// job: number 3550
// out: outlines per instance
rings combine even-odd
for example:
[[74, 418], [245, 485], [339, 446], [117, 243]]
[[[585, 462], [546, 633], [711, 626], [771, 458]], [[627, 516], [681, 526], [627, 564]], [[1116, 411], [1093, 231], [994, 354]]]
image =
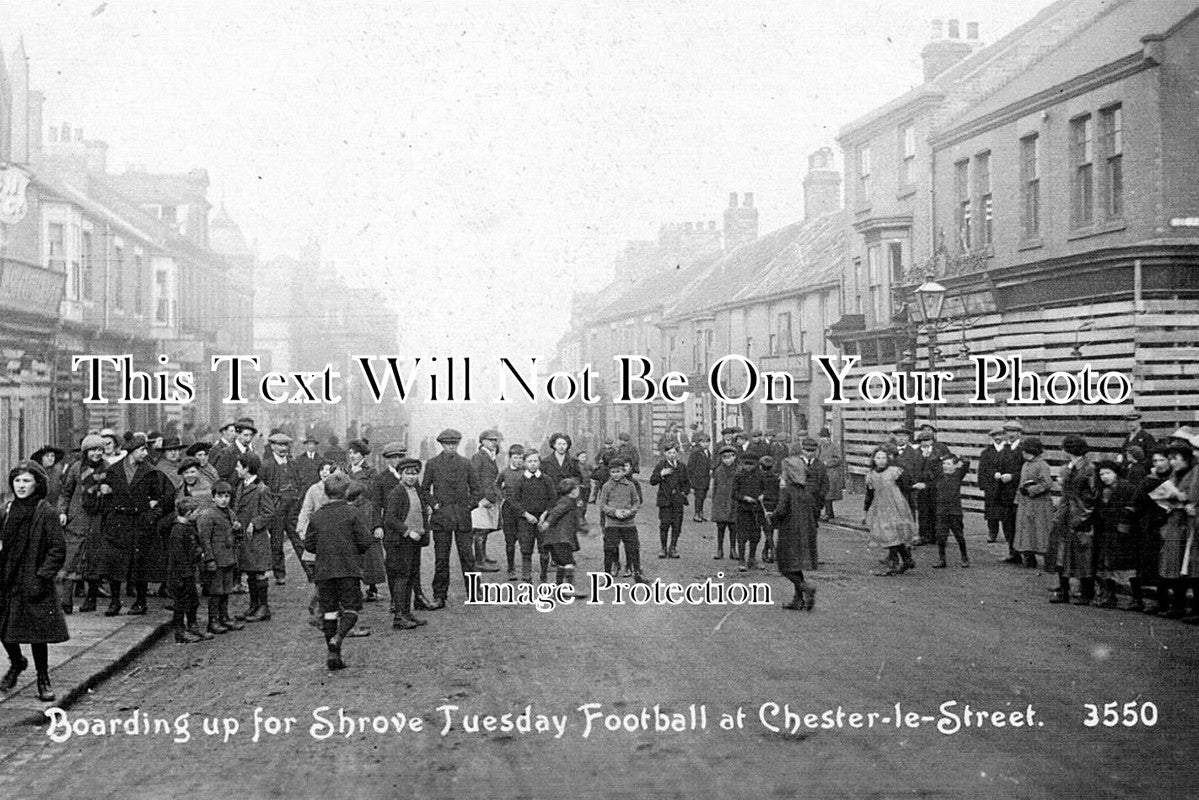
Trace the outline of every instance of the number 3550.
[[1101, 708], [1094, 704], [1084, 704], [1087, 714], [1083, 724], [1089, 727], [1096, 727], [1101, 725], [1109, 728], [1118, 726], [1131, 727], [1142, 726], [1151, 727], [1157, 724], [1158, 718], [1158, 710], [1155, 704], [1151, 702], [1138, 703], [1134, 701], [1121, 704], [1114, 702], [1106, 703]]

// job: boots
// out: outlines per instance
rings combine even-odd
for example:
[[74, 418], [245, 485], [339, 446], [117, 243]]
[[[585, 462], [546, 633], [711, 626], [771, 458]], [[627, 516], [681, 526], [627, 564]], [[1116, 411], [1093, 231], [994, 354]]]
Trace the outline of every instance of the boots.
[[72, 580], [64, 580], [63, 585], [63, 591], [61, 595], [61, 606], [63, 613], [69, 615], [74, 613], [74, 599], [76, 582]]
[[175, 624], [174, 640], [178, 644], [187, 644], [199, 641], [199, 638], [192, 635], [181, 620], [177, 620]]
[[187, 622], [186, 631], [199, 640], [204, 641], [210, 640], [214, 638], [214, 634], [206, 630], [199, 627], [198, 620], [194, 615]]
[[473, 536], [474, 552], [475, 570], [479, 572], [498, 572], [499, 568], [494, 561], [486, 558], [486, 533], [475, 532]]
[[110, 581], [110, 602], [108, 607], [104, 613], [105, 616], [110, 617], [116, 616], [120, 614], [122, 608], [121, 597], [121, 581]]
[[423, 619], [418, 621], [411, 613], [411, 600], [412, 594], [410, 580], [401, 578], [396, 580], [392, 585], [395, 610], [393, 617], [393, 628], [400, 630], [413, 629], [424, 623]]
[[341, 641], [337, 635], [338, 629], [338, 619], [322, 618], [322, 629], [327, 645], [327, 656], [326, 665], [329, 670], [339, 670], [345, 667], [340, 651]]
[[816, 591], [815, 587], [805, 582], [800, 585], [800, 589], [803, 595], [800, 606], [801, 610], [812, 611], [814, 606]]
[[524, 555], [522, 552], [521, 559], [521, 583], [531, 583], [532, 559], [532, 555]]
[[39, 672], [37, 675], [37, 695], [38, 699], [44, 702], [51, 702], [56, 699], [56, 695], [52, 687], [48, 672]]
[[208, 617], [207, 632], [210, 634], [224, 634], [229, 632], [229, 628], [223, 625], [220, 620], [220, 606], [221, 596], [210, 596], [208, 599]]
[[350, 610], [344, 610], [340, 612], [337, 622], [335, 634], [331, 643], [336, 644], [339, 650], [344, 639], [348, 637], [359, 619], [357, 612]]
[[1069, 579], [1063, 576], [1059, 576], [1059, 586], [1053, 593], [1049, 601], [1052, 604], [1065, 604], [1070, 602], [1070, 586]]
[[249, 604], [244, 612], [236, 615], [237, 621], [245, 621], [252, 615], [256, 614], [260, 604], [258, 598], [259, 594], [257, 581], [250, 577], [247, 583], [247, 593], [249, 597]]
[[424, 611], [437, 610], [432, 603], [423, 592], [418, 583], [414, 582], [412, 590], [413, 596], [413, 605], [415, 609]]
[[229, 595], [222, 595], [220, 598], [220, 624], [229, 631], [239, 631], [244, 629], [245, 625], [230, 615], [229, 610]]
[[100, 587], [98, 581], [88, 581], [86, 596], [83, 602], [80, 604], [79, 611], [83, 613], [92, 612], [96, 610]]
[[28, 660], [23, 657], [19, 657], [19, 660], [12, 661], [9, 668], [0, 680], [0, 693], [6, 693], [11, 691], [15, 687], [20, 674], [28, 667]]
[[256, 608], [245, 616], [245, 621], [249, 622], [268, 621], [272, 618], [268, 600], [269, 584], [269, 580], [265, 578], [261, 578], [255, 581], [256, 597]]
[[548, 571], [550, 560], [548, 554], [542, 554], [540, 560], [540, 583], [544, 584], [548, 582]]
[[1114, 580], [1106, 579], [1099, 580], [1099, 590], [1098, 595], [1094, 602], [1095, 606], [1101, 608], [1116, 608], [1118, 604], [1117, 597], [1115, 591], [1115, 584]]

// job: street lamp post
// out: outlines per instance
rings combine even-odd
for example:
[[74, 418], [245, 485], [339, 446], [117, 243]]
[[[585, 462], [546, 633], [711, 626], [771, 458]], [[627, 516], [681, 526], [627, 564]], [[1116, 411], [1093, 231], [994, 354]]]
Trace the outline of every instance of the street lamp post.
[[[928, 334], [928, 350], [929, 372], [935, 372], [937, 353], [937, 333], [946, 295], [946, 287], [930, 279], [920, 286], [914, 291], [920, 308], [923, 324], [927, 326]], [[928, 411], [930, 420], [936, 421], [936, 404], [930, 404]], [[915, 363], [915, 344], [914, 342], [912, 362]]]

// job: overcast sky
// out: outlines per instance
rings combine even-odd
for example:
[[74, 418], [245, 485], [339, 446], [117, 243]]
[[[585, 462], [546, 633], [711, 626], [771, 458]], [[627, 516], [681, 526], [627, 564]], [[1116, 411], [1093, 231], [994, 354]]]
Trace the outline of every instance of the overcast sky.
[[934, 16], [979, 21], [989, 42], [1046, 6], [1049, 0], [729, 3], [651, 2], [548, 4], [245, 0], [190, 2], [5, 0], [0, 5], [0, 41], [7, 55], [23, 34], [35, 87], [47, 93], [46, 123], [67, 121], [110, 144], [110, 169], [119, 172], [134, 164], [166, 172], [205, 166], [213, 180], [210, 201], [225, 204], [264, 257], [296, 252], [311, 234], [352, 282], [374, 282], [398, 300], [407, 321], [400, 343], [406, 353], [546, 354], [565, 327], [571, 289], [598, 286], [627, 238], [653, 238], [662, 221], [719, 219], [730, 191], [755, 191], [763, 233], [798, 219], [806, 154], [832, 141], [839, 126], [911, 87], [921, 79], [919, 54]]

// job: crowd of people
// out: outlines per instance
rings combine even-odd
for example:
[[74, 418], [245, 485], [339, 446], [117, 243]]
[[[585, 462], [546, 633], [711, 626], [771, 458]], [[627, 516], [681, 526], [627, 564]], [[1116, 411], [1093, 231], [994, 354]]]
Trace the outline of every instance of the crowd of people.
[[[381, 583], [390, 598], [393, 629], [410, 630], [427, 624], [413, 612], [444, 608], [451, 583], [451, 553], [456, 551], [462, 574], [503, 570], [487, 551], [491, 533], [502, 532], [508, 581], [532, 582], [535, 553], [544, 584], [552, 564], [560, 592], [577, 595], [575, 557], [590, 505], [597, 505], [605, 572], [645, 583], [637, 518], [644, 501], [641, 456], [627, 433], [605, 442], [594, 455], [573, 452], [571, 436], [557, 432], [541, 447], [512, 444], [500, 462], [501, 433], [485, 429], [469, 459], [458, 452], [463, 434], [447, 428], [435, 439], [442, 451], [421, 462], [399, 441], [379, 447], [377, 467], [368, 462], [374, 446], [367, 439], [323, 443], [315, 432], [304, 436], [296, 453], [288, 433], [272, 429], [260, 454], [252, 418], [225, 424], [215, 441], [185, 444], [174, 436], [103, 430], [86, 435], [75, 454], [45, 446], [9, 472], [10, 500], [0, 524], [0, 637], [11, 661], [0, 688], [9, 692], [28, 665], [19, 647], [30, 644], [40, 699], [52, 700], [46, 645], [68, 639], [65, 615], [102, 610], [106, 616], [147, 613], [151, 585], [174, 612], [174, 639], [181, 644], [207, 640], [271, 619], [270, 588], [286, 583], [289, 544], [313, 587], [309, 621], [325, 635], [327, 667], [340, 669], [345, 639], [371, 633], [357, 622], [364, 603], [381, 600]], [[1061, 444], [1069, 459], [1054, 482], [1042, 442], [1014, 420], [995, 428], [976, 466], [990, 542], [1005, 537], [1008, 563], [1055, 570], [1060, 579], [1050, 602], [1117, 607], [1117, 583], [1131, 586], [1131, 609], [1199, 623], [1199, 553], [1192, 553], [1199, 486], [1199, 431], [1183, 427], [1159, 445], [1132, 414], [1125, 446], [1113, 459], [1094, 459], [1083, 436], [1068, 434]], [[647, 483], [656, 488], [660, 559], [676, 559], [686, 507], [692, 506], [692, 521], [715, 523], [715, 560], [731, 559], [743, 573], [772, 564], [796, 589], [787, 609], [812, 610], [816, 591], [804, 574], [818, 568], [817, 527], [833, 517], [844, 490], [844, 462], [828, 431], [789, 442], [771, 432], [726, 427], [716, 449], [707, 434], [672, 427], [660, 441]], [[945, 568], [950, 536], [958, 547], [961, 567], [970, 566], [963, 526], [962, 485], [971, 464], [938, 441], [934, 424], [913, 432], [899, 425], [874, 451], [865, 481], [865, 521], [869, 543], [886, 551], [875, 574], [898, 577], [914, 567], [913, 547], [936, 544], [936, 568]], [[431, 544], [435, 555], [430, 597], [422, 590], [421, 551]], [[245, 608], [230, 609], [231, 595], [247, 595]], [[200, 597], [208, 599], [206, 625], [199, 622]]]

